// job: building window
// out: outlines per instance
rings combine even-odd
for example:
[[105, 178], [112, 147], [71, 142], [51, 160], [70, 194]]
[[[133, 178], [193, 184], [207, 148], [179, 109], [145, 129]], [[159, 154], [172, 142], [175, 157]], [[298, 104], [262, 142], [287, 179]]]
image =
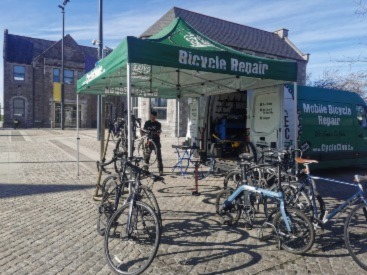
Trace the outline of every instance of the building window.
[[159, 98], [151, 98], [151, 109], [155, 111], [157, 111], [157, 119], [164, 120], [168, 119], [167, 118], [167, 99]]
[[138, 117], [138, 97], [132, 97], [132, 106], [133, 114], [137, 119]]
[[24, 81], [25, 79], [25, 67], [23, 66], [15, 65], [13, 68], [14, 81], [15, 80], [20, 81]]
[[74, 82], [74, 71], [72, 70], [64, 70], [64, 83], [69, 84], [73, 84]]
[[60, 82], [60, 69], [54, 68], [53, 71], [53, 82]]
[[21, 98], [14, 98], [13, 101], [13, 117], [24, 117], [25, 115], [25, 99]]

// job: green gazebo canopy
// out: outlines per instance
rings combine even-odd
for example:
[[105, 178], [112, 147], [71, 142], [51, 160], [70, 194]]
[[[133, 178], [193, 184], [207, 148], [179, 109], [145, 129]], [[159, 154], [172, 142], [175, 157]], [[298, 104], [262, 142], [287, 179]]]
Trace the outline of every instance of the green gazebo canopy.
[[[297, 63], [293, 61], [283, 61], [252, 56], [229, 48], [210, 39], [198, 32], [180, 18], [176, 18], [171, 24], [161, 31], [148, 39], [141, 39], [134, 37], [126, 37], [113, 52], [99, 62], [94, 69], [82, 77], [77, 84], [77, 93], [84, 94], [109, 95], [127, 95], [128, 81], [131, 85], [131, 96], [171, 98], [204, 96], [227, 93], [269, 86], [284, 83], [295, 82], [297, 77]], [[131, 75], [128, 75], [128, 63], [130, 67]]]

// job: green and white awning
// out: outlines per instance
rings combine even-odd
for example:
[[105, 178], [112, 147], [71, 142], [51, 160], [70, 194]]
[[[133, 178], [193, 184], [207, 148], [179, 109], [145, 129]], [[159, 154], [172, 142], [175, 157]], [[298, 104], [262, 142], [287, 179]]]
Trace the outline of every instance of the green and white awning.
[[132, 96], [169, 98], [188, 97], [194, 97], [220, 94], [269, 86], [284, 83], [297, 81], [297, 63], [293, 61], [284, 61], [257, 57], [234, 50], [216, 42], [199, 33], [180, 18], [176, 18], [171, 24], [161, 31], [148, 39], [141, 39], [134, 37], [128, 37], [123, 40], [112, 53], [98, 63], [94, 69], [78, 80], [77, 92], [83, 94], [112, 95], [127, 95], [127, 63], [131, 64], [131, 78]]

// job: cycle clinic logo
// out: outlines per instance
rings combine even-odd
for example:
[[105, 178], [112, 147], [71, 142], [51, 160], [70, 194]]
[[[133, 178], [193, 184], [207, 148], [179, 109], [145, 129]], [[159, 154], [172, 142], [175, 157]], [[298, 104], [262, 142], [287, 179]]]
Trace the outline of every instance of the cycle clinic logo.
[[216, 49], [216, 46], [201, 37], [194, 34], [190, 32], [188, 34], [184, 35], [184, 39], [188, 42], [189, 42], [192, 47], [197, 48], [215, 47]]

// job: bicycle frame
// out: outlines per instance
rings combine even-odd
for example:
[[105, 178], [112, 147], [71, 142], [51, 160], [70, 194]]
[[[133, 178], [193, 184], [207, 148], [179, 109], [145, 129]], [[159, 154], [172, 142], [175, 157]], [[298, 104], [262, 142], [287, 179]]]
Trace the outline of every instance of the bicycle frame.
[[[304, 171], [306, 176], [306, 179], [302, 181], [301, 185], [297, 189], [296, 194], [304, 190], [305, 190], [306, 184], [309, 188], [309, 192], [311, 196], [312, 207], [314, 215], [313, 218], [317, 221], [323, 225], [327, 223], [331, 219], [339, 213], [343, 212], [348, 206], [354, 203], [359, 200], [363, 201], [367, 206], [367, 200], [365, 192], [361, 182], [358, 175], [355, 175], [355, 180], [357, 181], [357, 185], [352, 183], [337, 180], [329, 178], [325, 178], [316, 176], [312, 176], [310, 172], [309, 166], [312, 162], [308, 163], [302, 163], [305, 167]], [[329, 213], [325, 212], [321, 218], [322, 220], [318, 219], [318, 211], [316, 203], [315, 187], [312, 182], [312, 180], [319, 180], [341, 184], [349, 186], [353, 186], [353, 187], [358, 189], [356, 193], [355, 193], [343, 203], [334, 209]], [[289, 199], [292, 201], [295, 195], [294, 195]]]
[[269, 190], [253, 186], [249, 186], [249, 185], [244, 184], [240, 186], [234, 191], [234, 192], [223, 204], [223, 208], [229, 207], [229, 206], [242, 192], [247, 191], [251, 193], [258, 194], [259, 194], [266, 197], [273, 198], [277, 199], [279, 201], [281, 214], [285, 223], [288, 232], [291, 232], [290, 221], [286, 216], [284, 199], [283, 192], [279, 191], [280, 192], [269, 191]]
[[[243, 184], [238, 187], [226, 200], [223, 204], [223, 209], [228, 208], [233, 201], [245, 191], [247, 191], [254, 194], [259, 194], [262, 196], [268, 197], [269, 198], [273, 198], [279, 201], [279, 207], [281, 214], [286, 226], [288, 232], [290, 233], [291, 231], [291, 221], [287, 218], [285, 208], [285, 204], [283, 191], [279, 179], [278, 183], [279, 191], [276, 192], [256, 186], [247, 185], [246, 176], [246, 167], [244, 166], [243, 170], [242, 168], [242, 173], [244, 173], [244, 176], [242, 182]], [[281, 168], [279, 163], [278, 165], [278, 177], [280, 178], [281, 176]]]
[[339, 213], [345, 210], [347, 207], [355, 202], [360, 199], [362, 201], [367, 205], [367, 200], [364, 193], [362, 183], [358, 181], [357, 187], [355, 184], [342, 181], [340, 181], [328, 178], [324, 178], [310, 175], [311, 174], [307, 174], [307, 180], [309, 185], [312, 198], [312, 201], [314, 213], [314, 217], [317, 219], [318, 216], [313, 186], [311, 180], [312, 179], [317, 180], [321, 180], [329, 182], [332, 182], [345, 185], [352, 186], [358, 189], [359, 190], [355, 193], [343, 203], [336, 207], [332, 212], [328, 214], [327, 212], [323, 218], [322, 216], [321, 224], [325, 224], [331, 219]]

